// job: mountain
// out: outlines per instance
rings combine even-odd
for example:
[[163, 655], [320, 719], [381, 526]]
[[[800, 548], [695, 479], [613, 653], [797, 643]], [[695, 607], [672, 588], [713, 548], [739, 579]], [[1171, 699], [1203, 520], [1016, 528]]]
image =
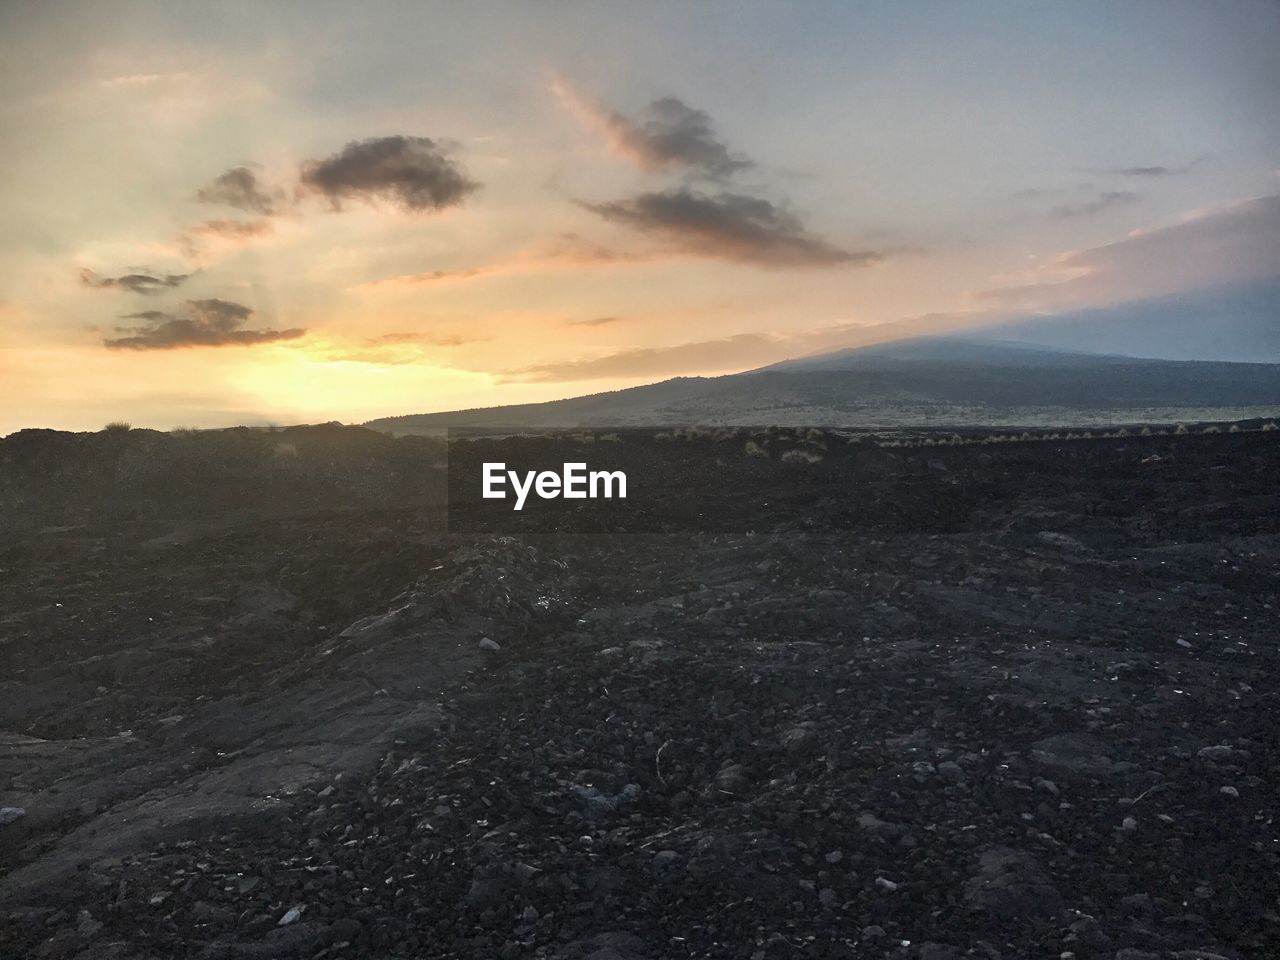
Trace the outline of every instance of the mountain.
[[1280, 277], [1257, 282], [1216, 287], [1171, 296], [1131, 301], [1110, 306], [1018, 320], [981, 331], [983, 335], [1045, 347], [1176, 360], [1208, 360], [1280, 363]]
[[365, 425], [394, 434], [417, 434], [459, 428], [498, 432], [545, 428], [671, 425], [813, 425], [879, 428], [912, 425], [1019, 425], [1237, 419], [1280, 414], [1280, 364], [1164, 360], [1068, 351], [992, 339], [949, 337], [923, 337], [783, 362], [763, 369], [713, 378], [678, 378], [644, 386], [550, 402], [386, 418]]

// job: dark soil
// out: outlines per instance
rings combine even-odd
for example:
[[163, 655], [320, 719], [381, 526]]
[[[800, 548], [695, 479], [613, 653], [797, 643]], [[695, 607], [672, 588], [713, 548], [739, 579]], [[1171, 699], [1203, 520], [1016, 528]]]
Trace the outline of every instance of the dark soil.
[[[677, 470], [655, 473], [675, 516], [688, 517], [691, 498], [731, 530], [607, 535], [442, 533], [441, 503], [407, 503], [410, 468], [360, 487], [359, 471], [385, 454], [379, 440], [331, 470], [317, 510], [272, 498], [253, 513], [184, 524], [179, 493], [145, 524], [114, 516], [15, 530], [0, 557], [0, 807], [22, 809], [0, 829], [0, 957], [101, 958], [366, 957], [721, 958], [1248, 958], [1280, 956], [1280, 630], [1280, 432], [884, 449], [830, 434], [767, 438], [768, 458], [706, 446], [727, 495], [707, 503]], [[338, 511], [329, 502], [337, 486], [376, 491]], [[781, 463], [780, 449], [804, 445], [823, 460]]]

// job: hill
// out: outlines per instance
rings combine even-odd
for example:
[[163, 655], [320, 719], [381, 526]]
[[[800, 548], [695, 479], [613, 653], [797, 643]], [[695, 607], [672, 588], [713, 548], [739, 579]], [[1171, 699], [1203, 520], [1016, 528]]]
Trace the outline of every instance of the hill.
[[975, 338], [925, 337], [788, 361], [763, 369], [713, 378], [678, 378], [644, 386], [550, 402], [386, 418], [368, 422], [367, 427], [396, 434], [430, 433], [450, 427], [494, 431], [542, 428], [678, 425], [807, 425], [876, 428], [917, 425], [1020, 425], [1125, 423], [1236, 419], [1280, 413], [1280, 364], [1164, 360], [1064, 351], [1012, 342]]

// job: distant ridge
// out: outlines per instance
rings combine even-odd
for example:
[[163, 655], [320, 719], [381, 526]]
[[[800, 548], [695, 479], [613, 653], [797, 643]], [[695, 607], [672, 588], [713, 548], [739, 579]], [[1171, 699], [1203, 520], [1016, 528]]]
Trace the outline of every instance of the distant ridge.
[[925, 337], [788, 361], [762, 369], [712, 378], [677, 378], [649, 385], [549, 402], [373, 419], [365, 426], [397, 434], [432, 433], [448, 428], [511, 431], [544, 428], [690, 425], [803, 425], [877, 428], [926, 425], [1124, 423], [1236, 419], [1280, 414], [1280, 364], [1177, 361], [1064, 351], [1018, 343], [954, 337]]
[[1171, 296], [1131, 301], [1108, 306], [1030, 318], [983, 329], [978, 334], [1045, 347], [1176, 360], [1208, 360], [1280, 363], [1280, 277], [1261, 281], [1215, 287]]

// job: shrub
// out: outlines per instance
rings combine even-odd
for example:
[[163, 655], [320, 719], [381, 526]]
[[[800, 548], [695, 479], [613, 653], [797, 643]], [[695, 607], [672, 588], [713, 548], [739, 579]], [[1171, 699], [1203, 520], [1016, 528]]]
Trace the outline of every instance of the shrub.
[[805, 449], [796, 448], [787, 451], [781, 455], [781, 461], [789, 463], [799, 463], [812, 464], [821, 462], [823, 458], [821, 454]]
[[101, 432], [106, 433], [128, 433], [132, 428], [130, 423], [123, 421], [113, 421], [108, 423], [103, 427]]

